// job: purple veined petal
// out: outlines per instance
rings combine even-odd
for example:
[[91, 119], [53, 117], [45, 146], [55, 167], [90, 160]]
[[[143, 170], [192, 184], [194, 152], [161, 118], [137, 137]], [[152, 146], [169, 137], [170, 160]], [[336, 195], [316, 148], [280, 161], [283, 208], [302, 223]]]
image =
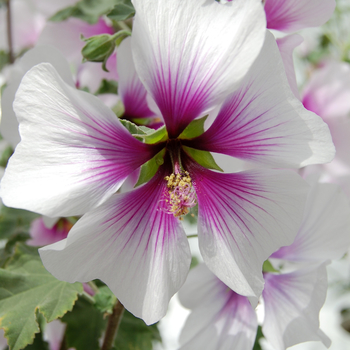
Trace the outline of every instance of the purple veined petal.
[[265, 287], [263, 292], [263, 296], [265, 308], [265, 317], [262, 329], [265, 337], [273, 346], [275, 350], [283, 350], [293, 345], [307, 341], [322, 341], [325, 346], [330, 347], [330, 340], [319, 328], [319, 312], [325, 300], [328, 286], [326, 269], [324, 265], [317, 267], [313, 266], [290, 273], [277, 275], [266, 273], [264, 277], [265, 279]]
[[327, 260], [339, 259], [348, 251], [350, 243], [350, 207], [348, 199], [338, 186], [334, 184], [320, 184], [314, 183], [311, 188], [307, 199], [304, 214], [304, 218], [296, 238], [290, 246], [283, 247], [273, 254], [272, 257], [291, 261], [308, 263], [320, 263]]
[[192, 177], [198, 200], [199, 213], [198, 222], [199, 247], [205, 263], [221, 280], [237, 293], [246, 296], [259, 297], [263, 288], [262, 264], [272, 253], [288, 242], [292, 243], [298, 230], [302, 217], [308, 184], [295, 173], [287, 170], [252, 170], [239, 173], [227, 174], [213, 172], [198, 166], [193, 166], [187, 168]]
[[178, 136], [188, 123], [215, 107], [245, 74], [260, 51], [264, 38], [265, 18], [260, 0], [238, 0], [224, 5], [213, 1], [195, 0], [184, 1], [180, 0], [165, 1], [149, 0], [133, 0], [136, 12], [133, 30], [132, 45], [135, 66], [141, 80], [154, 99], [160, 109], [171, 138]]
[[1, 183], [1, 196], [5, 205], [30, 210], [49, 216], [62, 216], [79, 215], [100, 204], [118, 189], [127, 176], [149, 159], [157, 152], [154, 147], [146, 145], [132, 137], [119, 121], [115, 114], [93, 95], [75, 89], [65, 84], [51, 65], [44, 63], [34, 67], [25, 75], [17, 92], [14, 107], [20, 126], [21, 141], [10, 160]]
[[350, 112], [350, 101], [349, 97], [350, 93], [350, 64], [345, 62], [330, 62], [325, 64], [322, 68], [315, 70], [309, 81], [305, 87], [302, 94], [302, 101], [305, 107], [321, 116], [325, 120], [328, 122], [337, 117], [346, 117]]
[[154, 323], [165, 315], [170, 298], [179, 290], [186, 278], [191, 260], [189, 245], [184, 231], [179, 220], [172, 215], [166, 214], [161, 198], [166, 186], [164, 179], [164, 173], [159, 172], [150, 182], [130, 192], [114, 195], [99, 207], [85, 214], [77, 223], [70, 232], [67, 239], [43, 248], [39, 250], [44, 266], [58, 279], [70, 282], [78, 281], [83, 282], [98, 278], [105, 282], [125, 307], [136, 316], [141, 318], [148, 324]]
[[140, 80], [134, 66], [131, 48], [131, 38], [127, 38], [119, 45], [118, 51], [117, 70], [119, 78], [118, 83], [118, 92], [125, 108], [124, 118], [130, 119], [135, 118], [146, 118], [154, 116], [154, 114], [148, 106], [147, 99], [147, 92]]
[[239, 295], [232, 291], [221, 281], [202, 263], [190, 271], [188, 278], [179, 293], [180, 301], [187, 307], [191, 305], [192, 312], [189, 316], [180, 335], [181, 350], [213, 349], [218, 350], [238, 349], [243, 350], [248, 350], [252, 349], [255, 339], [257, 328], [257, 320], [255, 312], [247, 298]]
[[303, 37], [297, 34], [292, 34], [294, 35], [289, 35], [282, 38], [276, 40], [283, 62], [290, 87], [295, 97], [300, 100], [300, 95], [297, 84], [295, 72], [294, 68], [293, 55], [293, 50], [303, 42]]
[[68, 63], [62, 54], [58, 50], [51, 46], [37, 46], [24, 54], [11, 68], [10, 75], [6, 86], [3, 92], [1, 102], [1, 109], [2, 113], [0, 129], [2, 136], [8, 141], [14, 149], [21, 139], [18, 130], [19, 125], [12, 105], [19, 85], [25, 73], [34, 66], [43, 62], [47, 62], [53, 65], [65, 82], [71, 86], [74, 86], [74, 84]]
[[294, 32], [307, 27], [316, 27], [321, 25], [328, 21], [334, 10], [336, 5], [335, 0], [265, 0], [265, 8], [267, 23], [267, 28], [274, 29], [286, 32]]
[[209, 129], [202, 135], [187, 143], [191, 147], [224, 154], [274, 167], [300, 167], [311, 164], [328, 162], [332, 160], [335, 152], [330, 133], [327, 126], [320, 117], [306, 110], [299, 100], [295, 98], [289, 86], [281, 57], [273, 35], [266, 30], [266, 38], [263, 49], [257, 59], [237, 90], [226, 98], [217, 117]]

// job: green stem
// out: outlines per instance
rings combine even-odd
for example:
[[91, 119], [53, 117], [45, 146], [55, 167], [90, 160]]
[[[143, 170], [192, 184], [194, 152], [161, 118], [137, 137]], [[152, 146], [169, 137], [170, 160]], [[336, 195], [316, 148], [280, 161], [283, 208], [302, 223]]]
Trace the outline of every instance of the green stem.
[[95, 293], [99, 292], [99, 290], [95, 283], [92, 281], [88, 282], [87, 283]]
[[89, 295], [89, 294], [84, 291], [80, 294], [85, 300], [86, 300], [90, 303], [93, 304], [95, 304], [95, 302], [94, 298]]
[[111, 349], [116, 335], [124, 312], [124, 306], [117, 300], [114, 306], [112, 314], [109, 317], [106, 331], [103, 343], [101, 350], [109, 350]]
[[192, 235], [187, 235], [187, 238], [193, 238], [198, 237], [198, 234], [190, 234]]
[[13, 44], [12, 33], [11, 13], [11, 9], [10, 0], [7, 0], [7, 36], [9, 51], [9, 60], [11, 64], [14, 62]]

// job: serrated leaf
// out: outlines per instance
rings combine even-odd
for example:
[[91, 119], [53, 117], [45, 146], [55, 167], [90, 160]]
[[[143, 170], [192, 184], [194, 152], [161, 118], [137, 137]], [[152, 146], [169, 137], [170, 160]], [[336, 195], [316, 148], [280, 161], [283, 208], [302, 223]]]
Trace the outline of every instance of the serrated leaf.
[[67, 326], [65, 335], [67, 348], [74, 348], [77, 350], [96, 350], [100, 349], [99, 340], [103, 331], [106, 327], [107, 319], [104, 318], [102, 313], [92, 304], [81, 298], [79, 298], [72, 311], [66, 314], [62, 319], [63, 322], [67, 324]]
[[191, 139], [199, 136], [203, 134], [204, 132], [204, 124], [208, 116], [209, 115], [207, 115], [203, 117], [198, 119], [193, 120], [185, 129], [179, 136], [180, 139]]
[[115, 21], [122, 21], [132, 17], [135, 15], [135, 10], [133, 5], [130, 0], [117, 0], [117, 4], [114, 7], [111, 12], [108, 13], [107, 17]]
[[206, 168], [211, 169], [217, 170], [223, 172], [223, 171], [216, 163], [213, 157], [210, 152], [206, 151], [199, 150], [185, 146], [182, 146], [185, 152], [191, 157], [199, 164]]
[[148, 327], [144, 322], [144, 321], [134, 316], [126, 310], [125, 311], [121, 323], [119, 327], [118, 333], [114, 343], [113, 350], [153, 350], [153, 342], [161, 342], [161, 337], [156, 323]]
[[78, 295], [83, 289], [80, 283], [73, 284], [60, 281], [55, 278], [46, 270], [42, 264], [36, 248], [26, 246], [22, 244], [17, 244], [14, 255], [8, 262], [5, 268], [0, 268], [0, 327], [5, 329], [5, 335], [11, 350], [18, 350], [33, 342], [34, 334], [40, 331], [36, 319], [36, 313], [39, 312], [44, 316], [48, 323], [62, 316], [73, 307]]
[[139, 178], [135, 186], [136, 187], [137, 187], [149, 181], [156, 173], [160, 165], [164, 164], [164, 157], [166, 150], [164, 147], [160, 152], [157, 153], [154, 157], [144, 164], [141, 167]]

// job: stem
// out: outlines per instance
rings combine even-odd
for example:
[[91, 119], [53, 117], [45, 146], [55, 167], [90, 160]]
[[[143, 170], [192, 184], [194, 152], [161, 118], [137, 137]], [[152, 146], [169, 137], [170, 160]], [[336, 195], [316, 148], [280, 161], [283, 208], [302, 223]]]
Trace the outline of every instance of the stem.
[[91, 281], [87, 282], [87, 283], [95, 293], [99, 292], [99, 290], [95, 283], [92, 281]]
[[193, 238], [198, 237], [198, 234], [190, 234], [192, 235], [187, 235], [187, 238]]
[[101, 350], [110, 350], [113, 344], [113, 342], [117, 333], [124, 311], [124, 306], [117, 300], [115, 304], [113, 309], [113, 313], [109, 316], [107, 327], [103, 343]]
[[9, 60], [11, 64], [14, 63], [13, 44], [12, 34], [11, 17], [11, 11], [10, 0], [7, 0], [7, 35], [9, 51]]
[[92, 304], [95, 304], [95, 302], [94, 298], [90, 296], [87, 292], [83, 291], [80, 295], [87, 301]]

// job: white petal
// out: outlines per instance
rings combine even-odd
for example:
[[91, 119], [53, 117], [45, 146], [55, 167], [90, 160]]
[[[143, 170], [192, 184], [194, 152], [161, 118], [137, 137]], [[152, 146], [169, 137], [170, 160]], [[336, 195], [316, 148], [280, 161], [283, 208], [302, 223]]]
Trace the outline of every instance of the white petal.
[[192, 299], [191, 305], [192, 311], [185, 324], [180, 336], [181, 350], [211, 349], [220, 350], [229, 350], [233, 349], [248, 350], [252, 349], [256, 335], [257, 325], [257, 320], [254, 309], [251, 306], [247, 298], [241, 296], [232, 291], [202, 264], [190, 271], [189, 276], [179, 294], [181, 303], [185, 300], [185, 305], [188, 306], [187, 300]]
[[1, 102], [1, 109], [2, 113], [0, 130], [3, 137], [15, 148], [20, 141], [20, 137], [18, 129], [18, 122], [12, 106], [16, 92], [25, 73], [30, 70], [34, 66], [43, 62], [47, 62], [53, 65], [64, 81], [71, 86], [74, 86], [74, 84], [68, 63], [62, 54], [58, 50], [51, 46], [39, 46], [25, 53], [11, 68], [10, 75], [6, 87], [3, 92]]
[[200, 169], [189, 169], [196, 188], [199, 208], [199, 246], [205, 262], [211, 270], [226, 284], [237, 293], [248, 296], [259, 297], [263, 288], [262, 264], [275, 250], [289, 242], [293, 242], [302, 218], [303, 208], [307, 190], [307, 185], [299, 176], [292, 172], [279, 170], [254, 170], [233, 174], [221, 174], [198, 168]]
[[348, 250], [350, 243], [350, 207], [348, 199], [338, 186], [334, 184], [318, 184], [314, 183], [309, 193], [306, 204], [304, 214], [304, 218], [296, 238], [292, 245], [282, 248], [271, 256], [282, 259], [307, 263], [314, 262], [322, 262], [327, 260], [338, 259], [342, 257]]
[[214, 152], [227, 154], [235, 157], [276, 167], [300, 167], [311, 164], [330, 162], [334, 156], [335, 152], [330, 133], [327, 126], [320, 117], [305, 109], [299, 100], [295, 97], [290, 89], [281, 57], [273, 35], [267, 31], [264, 46], [260, 54], [238, 89], [227, 97], [217, 117], [209, 129], [201, 136], [187, 144], [192, 147]]
[[247, 71], [259, 52], [264, 39], [265, 20], [260, 0], [237, 0], [232, 3], [223, 5], [213, 1], [201, 0], [190, 0], [186, 1], [178, 0], [167, 1], [145, 0], [134, 0], [136, 15], [133, 29], [132, 44], [135, 65], [141, 80], [151, 94], [161, 111], [171, 137], [175, 137], [186, 127], [189, 122], [217, 104], [231, 90]]
[[20, 124], [20, 132], [22, 140], [10, 160], [1, 183], [1, 196], [4, 202], [8, 206], [26, 209], [50, 216], [63, 216], [78, 215], [101, 203], [117, 190], [129, 174], [153, 156], [154, 152], [148, 147], [134, 138], [122, 125], [113, 112], [94, 96], [75, 89], [65, 84], [51, 65], [44, 63], [33, 67], [23, 79], [17, 93], [14, 108]]
[[330, 340], [319, 330], [319, 312], [325, 300], [327, 289], [327, 280], [326, 267], [323, 265], [315, 269], [312, 267], [287, 274], [276, 275], [268, 274], [265, 275], [265, 287], [263, 294], [265, 309], [265, 318], [263, 326], [263, 332], [267, 340], [273, 345], [276, 350], [283, 350], [290, 346], [300, 343], [300, 342], [321, 340], [328, 348], [330, 344]]
[[105, 282], [125, 307], [138, 317], [142, 317], [148, 325], [157, 321], [166, 313], [168, 303], [173, 294], [177, 292], [185, 280], [189, 269], [191, 259], [188, 242], [179, 220], [163, 211], [160, 200], [166, 185], [163, 174], [152, 179], [149, 183], [133, 191], [114, 195], [102, 205], [82, 217], [69, 233], [67, 240], [40, 249], [40, 254], [45, 267], [58, 279], [70, 282], [78, 281], [83, 282], [98, 278]]
[[282, 38], [277, 39], [277, 44], [280, 51], [289, 84], [293, 93], [296, 98], [300, 100], [300, 95], [297, 84], [295, 72], [294, 68], [293, 55], [293, 50], [303, 42], [303, 37], [297, 34], [292, 34], [294, 35], [289, 35]]

